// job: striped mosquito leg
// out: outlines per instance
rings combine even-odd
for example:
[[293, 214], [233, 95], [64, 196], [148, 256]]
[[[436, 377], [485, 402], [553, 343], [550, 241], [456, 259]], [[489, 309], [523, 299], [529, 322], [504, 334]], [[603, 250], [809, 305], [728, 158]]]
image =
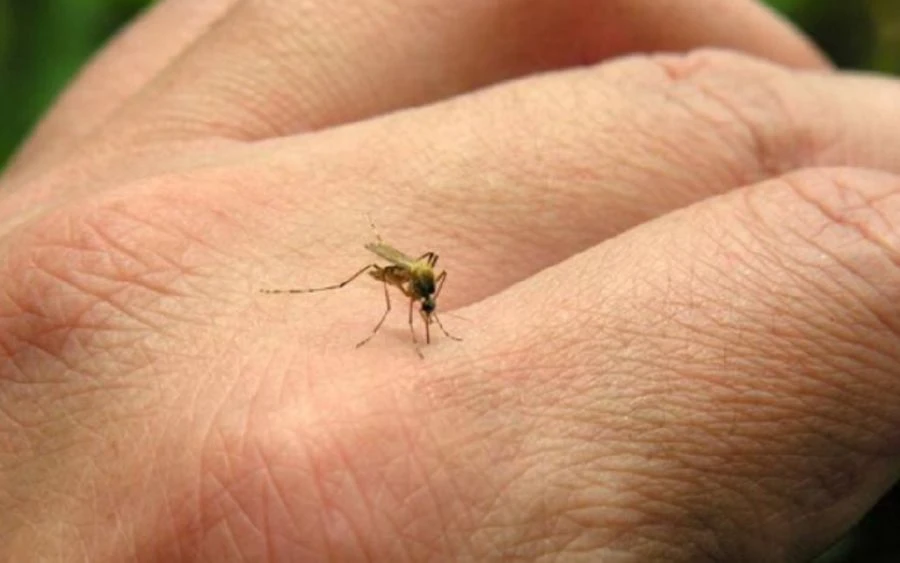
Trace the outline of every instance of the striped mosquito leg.
[[288, 294], [309, 293], [330, 290], [338, 289], [342, 288], [369, 270], [373, 269], [377, 270], [381, 268], [376, 264], [369, 264], [364, 267], [355, 273], [349, 278], [341, 283], [329, 286], [316, 288], [296, 289], [261, 289], [259, 293], [270, 294]]

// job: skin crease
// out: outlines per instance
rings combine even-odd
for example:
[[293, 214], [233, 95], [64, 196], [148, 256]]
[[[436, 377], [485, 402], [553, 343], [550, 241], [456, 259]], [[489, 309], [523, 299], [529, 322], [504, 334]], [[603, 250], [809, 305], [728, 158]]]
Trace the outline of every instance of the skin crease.
[[[847, 531], [897, 479], [900, 448], [900, 153], [900, 84], [890, 78], [833, 73], [806, 41], [753, 2], [721, 2], [721, 16], [709, 19], [709, 2], [462, 2], [449, 11], [442, 2], [230, 2], [171, 0], [158, 6], [107, 48], [53, 109], [0, 184], [0, 560], [22, 561], [806, 561]], [[267, 296], [259, 289], [335, 284], [369, 260], [368, 212], [387, 241], [414, 256], [433, 249], [449, 277], [436, 307], [456, 343], [436, 331], [421, 360], [409, 342], [403, 301], [369, 345], [354, 350], [382, 313], [382, 288], [369, 280], [316, 296]], [[132, 70], [119, 85], [109, 78], [124, 67]]]

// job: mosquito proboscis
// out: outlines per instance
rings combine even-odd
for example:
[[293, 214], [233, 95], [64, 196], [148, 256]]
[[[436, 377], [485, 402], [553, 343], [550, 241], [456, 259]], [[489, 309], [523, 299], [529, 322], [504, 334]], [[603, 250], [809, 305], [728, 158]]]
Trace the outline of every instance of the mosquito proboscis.
[[409, 327], [418, 355], [422, 356], [414, 326], [414, 305], [418, 302], [420, 306], [419, 312], [425, 324], [426, 344], [430, 344], [430, 325], [433, 319], [448, 338], [458, 341], [462, 339], [452, 335], [445, 329], [436, 311], [437, 301], [447, 277], [447, 271], [435, 272], [438, 256], [435, 252], [427, 252], [416, 258], [411, 257], [383, 241], [374, 224], [369, 220], [375, 236], [375, 242], [365, 244], [366, 249], [390, 264], [382, 266], [376, 263], [367, 264], [345, 280], [337, 284], [321, 287], [298, 289], [262, 289], [260, 293], [271, 294], [302, 294], [341, 289], [366, 273], [383, 284], [386, 308], [382, 316], [369, 335], [357, 344], [357, 348], [366, 344], [377, 334], [391, 310], [389, 286], [395, 287], [409, 299]]

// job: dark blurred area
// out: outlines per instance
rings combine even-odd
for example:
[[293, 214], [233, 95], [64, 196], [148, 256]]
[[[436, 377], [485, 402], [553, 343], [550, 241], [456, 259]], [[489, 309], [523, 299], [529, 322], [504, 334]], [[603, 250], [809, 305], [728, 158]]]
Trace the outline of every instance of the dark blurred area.
[[[38, 118], [91, 54], [121, 26], [151, 2], [147, 0], [0, 0], [0, 145], [0, 169]], [[768, 0], [772, 6], [786, 15], [809, 34], [840, 67], [873, 70], [900, 75], [900, 0]], [[859, 525], [815, 563], [900, 563], [900, 488], [895, 488]]]

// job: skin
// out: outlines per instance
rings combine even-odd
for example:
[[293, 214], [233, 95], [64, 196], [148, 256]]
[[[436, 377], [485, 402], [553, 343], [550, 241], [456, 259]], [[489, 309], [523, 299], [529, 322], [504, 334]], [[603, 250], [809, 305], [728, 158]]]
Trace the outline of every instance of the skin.
[[[78, 78], [20, 152], [0, 183], [0, 538], [0, 559], [12, 561], [806, 561], [847, 531], [899, 477], [900, 456], [900, 84], [890, 78], [833, 72], [806, 40], [755, 3], [732, 0], [516, 1], [365, 0], [361, 2], [171, 0], [160, 4], [116, 39]], [[382, 286], [367, 279], [336, 292], [300, 296], [260, 295], [259, 288], [320, 286], [339, 281], [369, 260], [369, 212], [388, 242], [415, 256], [433, 249], [450, 275], [436, 306], [457, 343], [437, 334], [420, 360], [410, 342], [404, 314], [393, 315], [369, 345], [353, 349], [382, 313]]]

